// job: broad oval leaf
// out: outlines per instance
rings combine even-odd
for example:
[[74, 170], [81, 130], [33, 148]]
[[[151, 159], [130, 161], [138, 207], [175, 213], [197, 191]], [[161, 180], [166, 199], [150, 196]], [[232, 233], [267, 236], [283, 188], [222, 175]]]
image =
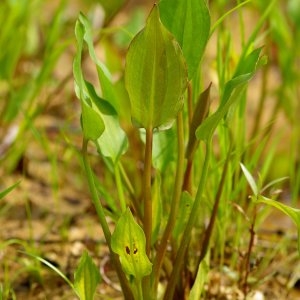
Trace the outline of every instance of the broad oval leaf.
[[166, 28], [174, 35], [181, 47], [188, 66], [189, 79], [191, 79], [197, 70], [205, 49], [209, 37], [210, 29], [210, 14], [205, 0], [162, 0], [159, 4], [161, 19]]
[[174, 120], [183, 104], [183, 94], [187, 84], [187, 71], [183, 55], [179, 45], [169, 31], [164, 27], [160, 21], [158, 8], [156, 4], [151, 12], [144, 29], [136, 35], [130, 44], [126, 58], [125, 77], [125, 85], [128, 92], [131, 104], [131, 114], [134, 121], [141, 127], [151, 129], [159, 127], [167, 124]]
[[113, 234], [111, 238], [111, 247], [113, 251], [119, 255], [121, 264], [124, 271], [127, 275], [133, 275], [136, 279], [140, 279], [145, 276], [150, 274], [152, 270], [152, 265], [147, 256], [145, 251], [146, 241], [144, 233], [142, 229], [136, 222], [128, 207], [127, 210], [122, 214], [117, 223]]

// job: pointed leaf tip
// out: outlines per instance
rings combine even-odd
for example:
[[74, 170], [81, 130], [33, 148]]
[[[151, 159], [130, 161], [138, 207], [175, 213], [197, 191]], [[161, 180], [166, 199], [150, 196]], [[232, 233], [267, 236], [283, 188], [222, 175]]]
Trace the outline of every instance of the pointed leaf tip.
[[77, 293], [81, 300], [90, 300], [94, 299], [94, 297], [98, 283], [100, 282], [100, 273], [97, 267], [94, 263], [92, 259], [86, 250], [81, 257], [79, 264], [75, 272], [74, 277], [74, 287]]
[[156, 128], [164, 125], [175, 119], [183, 104], [183, 94], [187, 85], [187, 72], [185, 62], [179, 45], [169, 31], [164, 27], [159, 18], [159, 9], [155, 4], [147, 20], [145, 28], [136, 35], [130, 44], [126, 58], [125, 75], [125, 85], [129, 95], [131, 106], [131, 112], [133, 120], [141, 127], [148, 128]]
[[142, 229], [136, 222], [133, 216], [128, 208], [121, 216], [116, 225], [116, 227], [111, 239], [111, 247], [113, 251], [119, 255], [121, 264], [125, 273], [128, 275], [131, 275], [138, 279], [150, 274], [152, 270], [152, 264], [147, 256], [145, 251], [146, 241], [144, 233]]

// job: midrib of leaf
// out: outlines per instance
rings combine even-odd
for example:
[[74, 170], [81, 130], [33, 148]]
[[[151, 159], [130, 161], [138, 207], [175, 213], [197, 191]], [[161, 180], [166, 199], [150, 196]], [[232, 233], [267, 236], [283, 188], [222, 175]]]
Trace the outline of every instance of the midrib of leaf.
[[149, 120], [148, 129], [152, 129], [153, 125], [153, 123], [155, 108], [154, 101], [155, 103], [155, 93], [156, 85], [155, 83], [157, 76], [156, 77], [157, 71], [157, 62], [156, 64], [157, 56], [157, 39], [158, 31], [157, 33], [159, 23], [157, 27], [157, 23], [156, 21], [155, 32], [155, 37], [153, 42], [155, 43], [155, 49], [153, 62], [152, 75], [151, 81], [152, 83], [151, 87], [151, 91], [149, 99], [150, 105], [150, 115], [151, 119]]

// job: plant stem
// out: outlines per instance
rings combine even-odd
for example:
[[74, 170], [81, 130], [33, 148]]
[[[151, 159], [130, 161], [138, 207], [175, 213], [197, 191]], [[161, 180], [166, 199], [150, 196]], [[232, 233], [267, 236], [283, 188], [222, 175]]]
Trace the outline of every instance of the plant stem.
[[87, 150], [88, 140], [84, 139], [83, 142], [82, 149], [82, 153], [83, 161], [87, 177], [87, 179], [92, 198], [92, 201], [94, 206], [102, 228], [107, 243], [110, 245], [111, 235], [108, 224], [106, 220], [104, 211], [102, 206], [99, 200], [97, 190], [94, 181], [93, 173], [88, 160], [88, 155]]
[[200, 207], [205, 185], [208, 172], [212, 146], [211, 137], [206, 143], [206, 150], [204, 162], [201, 176], [200, 181], [194, 203], [191, 212], [188, 222], [184, 231], [178, 252], [175, 261], [173, 270], [164, 296], [164, 300], [173, 299], [175, 288], [182, 265], [184, 260], [184, 256], [190, 240], [192, 230], [197, 219], [199, 215], [198, 214]]
[[[153, 135], [153, 131], [151, 127], [146, 129], [146, 138], [145, 149], [144, 164], [143, 183], [144, 205], [144, 212], [143, 221], [144, 231], [146, 239], [146, 254], [151, 261], [151, 249], [152, 227], [152, 208], [151, 185], [152, 163], [152, 153]], [[150, 287], [150, 275], [143, 278], [142, 286], [143, 288], [143, 296], [145, 300], [152, 298]]]
[[253, 220], [251, 224], [251, 228], [249, 229], [250, 233], [250, 240], [249, 242], [247, 254], [246, 253], [244, 276], [243, 281], [242, 290], [244, 294], [244, 299], [248, 298], [247, 297], [248, 291], [248, 278], [250, 274], [251, 271], [250, 260], [251, 255], [254, 244], [255, 236], [255, 226], [257, 214], [257, 208], [255, 205], [254, 210]]
[[[205, 257], [209, 246], [209, 242], [212, 234], [215, 222], [217, 218], [217, 214], [221, 198], [222, 193], [225, 185], [225, 181], [229, 164], [230, 160], [232, 147], [232, 143], [231, 143], [222, 173], [220, 182], [216, 196], [215, 201], [210, 219], [210, 221], [206, 230], [205, 233], [202, 244], [201, 252], [197, 263], [197, 269], [199, 268], [200, 264]], [[197, 272], [197, 270], [194, 275], [196, 276]]]
[[126, 210], [126, 201], [124, 196], [123, 185], [121, 178], [120, 169], [118, 164], [119, 163], [115, 164], [114, 169], [116, 184], [118, 192], [118, 197], [119, 199], [122, 212], [125, 212]]
[[87, 177], [88, 185], [91, 193], [92, 199], [93, 204], [96, 210], [97, 215], [103, 231], [107, 245], [108, 245], [111, 256], [112, 261], [117, 273], [122, 289], [124, 296], [126, 300], [133, 300], [134, 298], [128, 281], [122, 269], [118, 256], [112, 251], [111, 246], [111, 233], [107, 222], [105, 216], [104, 210], [99, 200], [97, 191], [94, 180], [94, 176], [88, 159], [88, 155], [87, 151], [88, 141], [87, 139], [83, 139], [82, 150], [82, 154], [83, 162], [85, 170]]
[[189, 126], [192, 122], [193, 114], [193, 105], [192, 86], [190, 80], [188, 83], [187, 89], [188, 95], [187, 99], [188, 115]]
[[151, 188], [151, 184], [152, 162], [152, 153], [153, 133], [152, 128], [148, 128], [146, 131], [146, 141], [145, 148], [144, 167], [143, 182], [144, 204], [144, 230], [146, 238], [146, 253], [150, 259], [151, 244], [152, 226], [152, 209]]
[[170, 214], [167, 225], [160, 243], [157, 250], [157, 254], [154, 263], [153, 272], [155, 275], [155, 280], [153, 288], [156, 292], [159, 279], [159, 275], [161, 266], [166, 252], [167, 246], [168, 241], [175, 224], [179, 206], [182, 188], [183, 183], [184, 169], [184, 140], [183, 117], [182, 112], [179, 112], [177, 119], [177, 126], [178, 150], [176, 175], [174, 184], [172, 201]]
[[143, 220], [143, 215], [142, 208], [139, 202], [137, 201], [134, 188], [128, 177], [124, 168], [121, 163], [122, 162], [119, 162], [119, 166], [122, 179], [126, 187], [130, 197], [131, 203], [136, 213], [139, 220]]

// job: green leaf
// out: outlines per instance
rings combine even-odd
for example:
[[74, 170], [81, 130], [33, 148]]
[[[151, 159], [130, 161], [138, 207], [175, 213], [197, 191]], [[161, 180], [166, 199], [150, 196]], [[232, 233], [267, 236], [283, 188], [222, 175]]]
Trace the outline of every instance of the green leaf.
[[81, 121], [83, 133], [86, 139], [90, 140], [95, 141], [100, 137], [103, 132], [105, 127], [103, 121], [101, 117], [84, 99], [81, 99], [81, 104], [82, 110]]
[[4, 190], [0, 192], [0, 199], [4, 198], [8, 193], [9, 193], [20, 184], [20, 181], [12, 185]]
[[110, 72], [106, 66], [99, 60], [96, 54], [93, 43], [93, 36], [91, 26], [88, 20], [84, 15], [85, 14], [80, 13], [79, 17], [77, 22], [81, 24], [82, 30], [82, 37], [88, 48], [89, 54], [93, 62], [95, 63], [100, 84], [102, 92], [101, 96], [106, 100], [114, 107], [117, 112], [119, 108], [117, 102], [114, 90], [114, 86], [112, 82], [112, 76]]
[[198, 268], [198, 269], [195, 281], [189, 295], [189, 300], [200, 299], [201, 299], [201, 295], [203, 291], [204, 287], [204, 285], [208, 277], [209, 267], [207, 260], [207, 258], [205, 258], [200, 264]]
[[141, 227], [137, 224], [132, 215], [129, 208], [121, 215], [121, 216], [116, 225], [116, 227], [111, 239], [111, 247], [113, 251], [119, 255], [121, 264], [123, 269], [126, 274], [134, 277], [139, 280], [143, 277], [150, 274], [152, 270], [152, 265], [147, 256], [145, 250], [146, 241], [144, 233]]
[[189, 79], [192, 78], [197, 70], [205, 49], [209, 37], [210, 29], [210, 14], [205, 0], [162, 0], [159, 4], [160, 13], [162, 22], [166, 27], [175, 37], [180, 45], [187, 63], [188, 69]]
[[300, 209], [293, 208], [291, 207], [274, 200], [267, 198], [261, 195], [257, 195], [259, 196], [255, 199], [254, 197], [253, 199], [255, 202], [262, 203], [272, 206], [278, 209], [291, 218], [297, 227], [298, 231], [298, 252], [300, 257]]
[[[169, 168], [171, 163], [176, 160], [176, 151], [177, 147], [176, 140], [176, 131], [173, 127], [169, 129], [164, 131], [154, 131], [153, 138], [152, 164], [154, 168], [159, 170], [162, 174]], [[141, 139], [145, 144], [146, 135], [144, 130], [140, 130], [140, 135]]]
[[99, 270], [86, 250], [82, 255], [78, 266], [75, 272], [74, 277], [74, 287], [81, 300], [90, 300], [94, 299], [95, 292], [98, 284], [100, 281], [100, 275]]
[[[77, 52], [74, 61], [73, 70], [75, 81], [75, 88], [77, 96], [81, 99], [82, 111], [82, 126], [85, 137], [95, 142], [98, 149], [105, 157], [110, 157], [115, 164], [118, 159], [127, 149], [128, 144], [126, 135], [122, 128], [120, 127], [117, 114], [115, 110], [110, 103], [100, 98], [97, 94], [93, 86], [88, 82], [84, 78], [81, 67], [82, 53], [84, 41], [89, 46], [90, 54], [96, 64], [100, 65], [100, 63], [96, 57], [93, 46], [91, 32], [88, 22], [84, 16], [80, 15], [79, 19], [76, 24], [75, 31], [77, 42]], [[113, 89], [106, 73], [98, 67], [104, 79], [106, 89], [102, 92], [108, 97], [114, 98], [111, 95]]]
[[174, 38], [160, 22], [158, 9], [156, 4], [147, 20], [146, 27], [139, 33], [135, 37], [131, 43], [126, 57], [125, 78], [125, 85], [128, 92], [131, 104], [131, 112], [133, 120], [141, 127], [148, 129], [156, 128], [171, 123], [177, 115], [183, 104], [183, 94], [187, 85], [187, 72], [183, 56], [180, 47]]
[[240, 164], [241, 168], [247, 180], [247, 181], [249, 184], [254, 195], [257, 196], [258, 194], [258, 188], [256, 183], [253, 177], [246, 167], [241, 163]]
[[253, 76], [260, 62], [260, 57], [261, 47], [253, 51], [245, 57], [242, 57], [242, 59], [239, 63], [236, 71], [232, 79], [228, 81], [225, 85], [224, 92], [222, 96], [221, 103], [215, 113], [210, 116], [200, 125], [196, 131], [196, 137], [201, 140], [206, 140], [210, 138], [218, 125], [238, 98], [239, 93], [244, 89], [247, 83]]
[[24, 254], [32, 257], [43, 263], [45, 265], [51, 269], [57, 274], [71, 287], [75, 294], [76, 293], [77, 295], [77, 292], [73, 284], [63, 272], [61, 271], [55, 266], [46, 260], [39, 256], [31, 253], [20, 251], [20, 252]]
[[185, 228], [189, 218], [193, 204], [193, 199], [189, 193], [185, 191], [184, 191], [181, 196], [178, 213], [177, 220], [172, 233], [175, 241], [180, 241], [180, 236], [183, 232]]
[[75, 32], [77, 43], [77, 51], [74, 60], [73, 67], [73, 71], [75, 82], [75, 91], [77, 96], [81, 102], [82, 112], [81, 121], [84, 137], [89, 140], [96, 141], [100, 137], [104, 130], [105, 126], [100, 114], [92, 107], [91, 98], [89, 92], [88, 83], [84, 79], [81, 68], [81, 64], [83, 44], [84, 26], [77, 20], [75, 28]]
[[112, 162], [115, 164], [118, 160], [121, 155], [125, 153], [128, 147], [128, 142], [127, 137], [124, 131], [120, 126], [117, 114], [113, 107], [106, 101], [100, 98], [97, 94], [94, 88], [90, 83], [86, 83], [87, 88], [89, 96], [92, 101], [94, 105], [94, 109], [100, 114], [104, 124], [105, 128], [103, 132], [96, 141], [96, 145], [99, 151], [103, 156], [111, 158]]

